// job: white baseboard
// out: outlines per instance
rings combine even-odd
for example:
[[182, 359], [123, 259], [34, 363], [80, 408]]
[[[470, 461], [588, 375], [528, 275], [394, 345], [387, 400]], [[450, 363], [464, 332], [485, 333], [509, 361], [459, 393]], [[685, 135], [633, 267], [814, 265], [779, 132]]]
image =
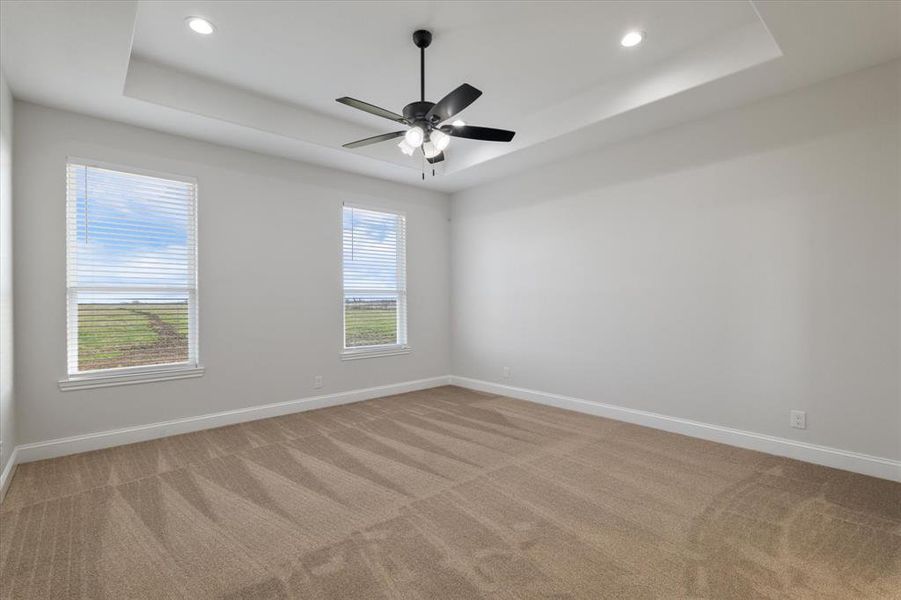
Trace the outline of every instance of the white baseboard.
[[[386, 396], [436, 387], [449, 384], [449, 376], [436, 377], [348, 391], [277, 403], [263, 405], [155, 423], [19, 445], [12, 452], [18, 463], [23, 463], [138, 442], [164, 437], [309, 410], [351, 403]], [[7, 482], [5, 470], [3, 484]]]
[[440, 376], [295, 400], [94, 433], [16, 446], [0, 476], [0, 502], [5, 493], [17, 464], [105, 448], [325, 407], [334, 406], [450, 384], [641, 425], [753, 450], [901, 482], [901, 461], [812, 444], [624, 407], [457, 376]]
[[901, 461], [797, 441], [629, 408], [571, 397], [458, 376], [450, 376], [451, 384], [467, 388], [627, 422], [775, 455], [895, 481], [901, 481]]
[[16, 467], [18, 463], [18, 448], [14, 447], [10, 456], [6, 464], [0, 473], [0, 502], [2, 502], [10, 483]]

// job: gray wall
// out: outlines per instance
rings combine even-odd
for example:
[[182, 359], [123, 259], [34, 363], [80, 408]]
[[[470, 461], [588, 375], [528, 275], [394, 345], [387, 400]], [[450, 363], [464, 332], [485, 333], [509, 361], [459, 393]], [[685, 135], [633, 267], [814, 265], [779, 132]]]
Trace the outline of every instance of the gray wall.
[[[5, 454], [14, 443], [26, 443], [452, 373], [898, 459], [901, 422], [899, 394], [899, 322], [901, 183], [899, 176], [899, 65], [897, 61], [455, 195], [451, 231], [445, 195], [21, 103], [15, 104], [15, 288], [17, 437], [3, 429]], [[208, 372], [199, 379], [62, 393], [56, 381], [65, 376], [64, 164], [67, 154], [197, 177], [200, 183], [201, 360]], [[340, 202], [379, 203], [408, 211], [411, 355], [345, 362], [340, 361]], [[808, 410], [808, 430], [789, 429], [788, 410]], [[311, 389], [316, 374], [326, 378], [323, 391]]]
[[[16, 379], [20, 444], [355, 389], [449, 374], [449, 207], [446, 195], [159, 133], [139, 128], [18, 102], [15, 116], [16, 254]], [[67, 155], [198, 177], [199, 189], [199, 235], [200, 359], [207, 372], [202, 378], [60, 393], [56, 382], [65, 376], [65, 164]], [[341, 362], [341, 207], [343, 201], [392, 207], [406, 210], [408, 233], [409, 355]], [[313, 376], [324, 376], [324, 389], [313, 390]]]
[[13, 300], [12, 195], [13, 100], [2, 72], [0, 72], [0, 473], [6, 465], [17, 442], [13, 389]]
[[[896, 459], [901, 458], [899, 399], [899, 202], [899, 90], [901, 67], [895, 62], [622, 144], [453, 196], [452, 214], [453, 374], [649, 411]], [[808, 430], [789, 428], [789, 409], [808, 411]], [[511, 367], [511, 378], [502, 378], [504, 366]]]

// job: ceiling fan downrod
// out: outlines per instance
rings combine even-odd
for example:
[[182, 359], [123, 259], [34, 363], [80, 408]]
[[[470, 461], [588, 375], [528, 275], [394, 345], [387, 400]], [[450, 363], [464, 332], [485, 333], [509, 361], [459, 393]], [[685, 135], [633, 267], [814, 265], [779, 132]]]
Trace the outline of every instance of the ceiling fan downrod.
[[413, 39], [414, 43], [420, 50], [420, 90], [421, 102], [425, 102], [425, 79], [425, 49], [431, 44], [432, 38], [431, 32], [427, 30], [418, 30], [413, 33]]

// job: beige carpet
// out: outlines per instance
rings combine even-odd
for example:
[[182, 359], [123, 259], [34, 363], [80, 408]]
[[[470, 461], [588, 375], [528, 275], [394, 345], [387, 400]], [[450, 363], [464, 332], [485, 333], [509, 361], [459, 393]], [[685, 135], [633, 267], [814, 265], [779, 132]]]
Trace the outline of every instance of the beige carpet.
[[727, 598], [901, 598], [901, 485], [631, 425], [451, 387], [445, 387], [19, 466], [0, 512], [0, 590], [2, 598], [185, 599], [329, 599]]

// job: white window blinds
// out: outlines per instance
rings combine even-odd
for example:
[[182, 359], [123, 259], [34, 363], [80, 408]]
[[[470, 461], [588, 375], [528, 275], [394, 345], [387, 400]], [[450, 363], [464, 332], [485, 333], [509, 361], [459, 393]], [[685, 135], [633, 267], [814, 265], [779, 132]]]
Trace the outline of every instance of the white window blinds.
[[67, 164], [67, 236], [68, 370], [70, 375], [105, 371], [114, 369], [131, 371], [166, 366], [197, 366], [196, 184], [189, 180], [167, 179], [71, 161]]
[[345, 206], [343, 210], [343, 258], [344, 346], [346, 351], [355, 349], [401, 347], [407, 345], [406, 310], [406, 272], [405, 217], [401, 214]]

